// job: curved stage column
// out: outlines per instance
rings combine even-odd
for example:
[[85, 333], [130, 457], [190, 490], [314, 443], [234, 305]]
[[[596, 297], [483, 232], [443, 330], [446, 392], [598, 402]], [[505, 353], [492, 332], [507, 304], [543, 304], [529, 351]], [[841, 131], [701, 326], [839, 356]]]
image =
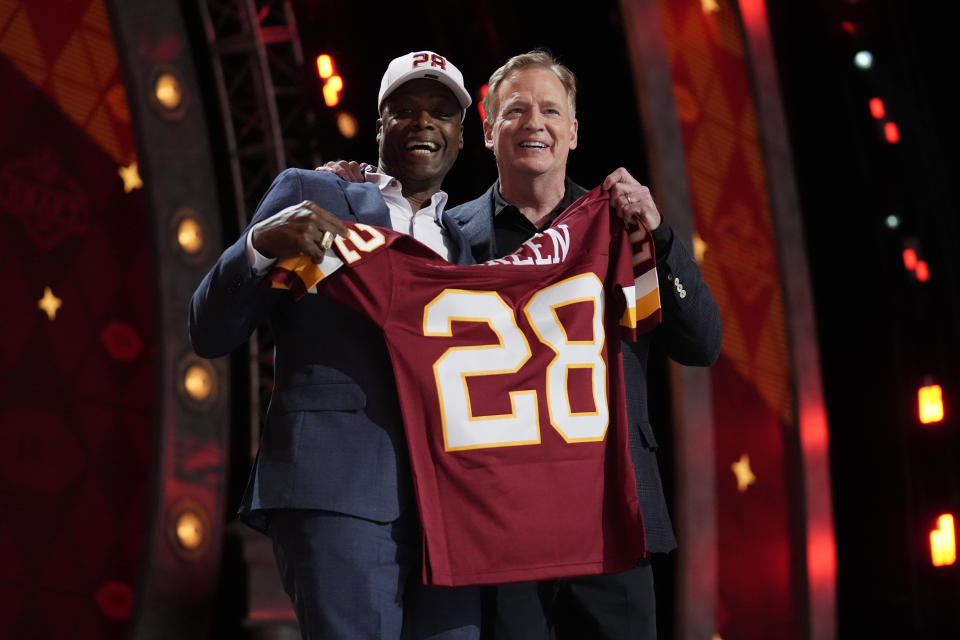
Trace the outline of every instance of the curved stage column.
[[148, 528], [140, 584], [137, 589], [132, 638], [206, 638], [212, 607], [216, 596], [223, 531], [229, 419], [229, 373], [225, 360], [207, 361], [194, 356], [187, 335], [187, 306], [194, 288], [216, 258], [221, 242], [220, 217], [213, 158], [189, 41], [178, 3], [107, 1], [134, 127], [140, 171], [151, 220], [156, 281], [151, 284], [157, 312], [156, 397], [153, 485], [148, 504]]
[[763, 1], [620, 0], [654, 177], [655, 196], [680, 237], [692, 247], [724, 317], [724, 345], [720, 359], [708, 372], [671, 365], [677, 453], [679, 568], [676, 618], [679, 637], [800, 638], [832, 639], [835, 635], [835, 554], [830, 493], [828, 436], [801, 219]]

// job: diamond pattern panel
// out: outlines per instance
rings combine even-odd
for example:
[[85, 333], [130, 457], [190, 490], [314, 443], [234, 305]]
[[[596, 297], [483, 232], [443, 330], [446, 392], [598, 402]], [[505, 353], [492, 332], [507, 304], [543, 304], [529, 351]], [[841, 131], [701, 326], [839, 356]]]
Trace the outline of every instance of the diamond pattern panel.
[[[705, 12], [700, 3], [683, 0], [658, 0], [683, 138], [696, 230], [708, 247], [700, 267], [720, 307], [725, 328], [722, 357], [711, 371], [716, 450], [719, 577], [717, 631], [723, 638], [800, 640], [802, 613], [794, 593], [796, 559], [804, 552], [801, 543], [792, 536], [791, 510], [795, 510], [791, 463], [785, 436], [795, 427], [782, 297], [766, 179], [736, 2], [718, 0], [716, 11]], [[730, 465], [744, 455], [749, 456], [757, 482], [740, 492]]]
[[[0, 339], [0, 445], [8, 454], [0, 473], [0, 637], [23, 638], [120, 639], [128, 636], [134, 585], [138, 584], [153, 428], [154, 348], [149, 226], [141, 190], [126, 194], [116, 170], [135, 158], [128, 108], [102, 0], [32, 2], [0, 0], [0, 84], [5, 88], [0, 111], [0, 267], [13, 281], [6, 286], [4, 330]], [[52, 318], [37, 306], [47, 287], [61, 303]]]
[[20, 72], [55, 101], [59, 108], [117, 163], [129, 163], [135, 155], [127, 108], [113, 108], [118, 101], [126, 102], [125, 98], [103, 101], [107, 94], [123, 94], [123, 87], [106, 10], [101, 0], [34, 2], [13, 2], [6, 0], [0, 13], [0, 51]]

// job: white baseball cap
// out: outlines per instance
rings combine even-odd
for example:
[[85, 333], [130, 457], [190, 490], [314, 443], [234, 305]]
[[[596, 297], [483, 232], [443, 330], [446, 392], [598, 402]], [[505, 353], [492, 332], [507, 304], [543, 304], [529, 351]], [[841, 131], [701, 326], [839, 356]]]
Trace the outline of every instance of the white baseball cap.
[[392, 60], [382, 78], [378, 100], [378, 111], [382, 110], [382, 105], [385, 99], [402, 84], [414, 79], [423, 78], [435, 80], [445, 85], [452, 91], [465, 113], [472, 101], [469, 93], [465, 88], [461, 72], [446, 58], [430, 51], [410, 52]]

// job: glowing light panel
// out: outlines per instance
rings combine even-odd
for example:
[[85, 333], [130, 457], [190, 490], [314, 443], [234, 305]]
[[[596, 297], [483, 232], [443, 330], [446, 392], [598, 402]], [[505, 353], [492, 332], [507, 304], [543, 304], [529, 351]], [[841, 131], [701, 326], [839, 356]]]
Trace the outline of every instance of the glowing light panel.
[[940, 385], [935, 384], [921, 387], [918, 392], [918, 412], [920, 423], [927, 424], [943, 421], [944, 413], [942, 395], [942, 390]]
[[956, 544], [954, 518], [951, 514], [943, 514], [938, 517], [938, 527], [930, 532], [930, 538], [931, 560], [933, 566], [946, 566], [955, 564], [956, 560]]

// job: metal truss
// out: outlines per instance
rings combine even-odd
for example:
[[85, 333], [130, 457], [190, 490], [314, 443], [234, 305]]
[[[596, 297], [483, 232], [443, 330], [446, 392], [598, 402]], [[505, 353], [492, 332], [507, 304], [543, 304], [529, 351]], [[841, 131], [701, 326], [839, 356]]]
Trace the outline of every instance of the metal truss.
[[[259, 202], [278, 173], [288, 167], [313, 168], [321, 162], [315, 154], [314, 117], [307, 99], [303, 94], [304, 60], [291, 0], [197, 0], [210, 58], [229, 161], [237, 228], [246, 228]], [[248, 420], [250, 452], [256, 447], [268, 400], [273, 390], [274, 376], [273, 354], [274, 340], [268, 328], [263, 325], [250, 337], [245, 362], [235, 362], [235, 366], [245, 370], [249, 404]], [[282, 611], [285, 598], [280, 585], [263, 584], [259, 577], [248, 595], [248, 615], [254, 613], [259, 622], [248, 620], [246, 624], [271, 627], [260, 631], [273, 638], [289, 624], [292, 616], [263, 616], [263, 611]], [[246, 569], [251, 577], [263, 574], [263, 562], [250, 559], [272, 555], [262, 548], [265, 538], [242, 536]], [[270, 560], [269, 575], [276, 574]], [[244, 381], [235, 379], [236, 384], [243, 385]]]

